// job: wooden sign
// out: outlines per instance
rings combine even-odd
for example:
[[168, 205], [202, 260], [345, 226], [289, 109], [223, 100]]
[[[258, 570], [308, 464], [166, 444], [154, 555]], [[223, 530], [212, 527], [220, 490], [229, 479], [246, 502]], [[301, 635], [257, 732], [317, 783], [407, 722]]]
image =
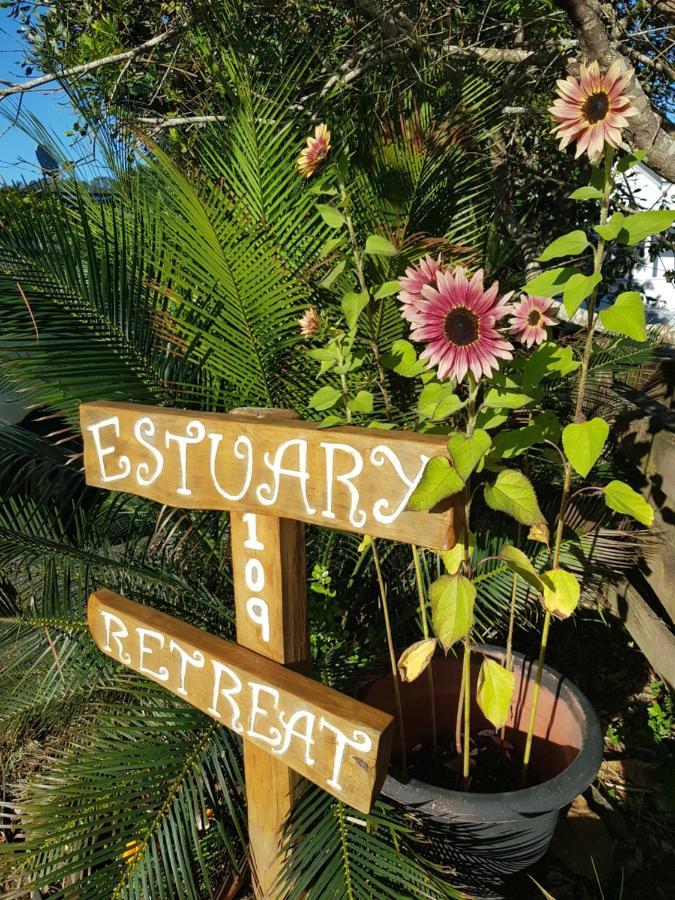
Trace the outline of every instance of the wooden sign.
[[124, 665], [158, 683], [240, 735], [248, 742], [355, 808], [367, 813], [385, 777], [392, 737], [392, 717], [291, 670], [244, 647], [213, 636], [179, 620], [102, 589], [89, 597], [88, 620], [92, 636], [102, 651]]
[[239, 733], [243, 740], [251, 854], [256, 898], [272, 899], [280, 866], [280, 830], [292, 806], [301, 774], [362, 812], [368, 812], [385, 775], [391, 744], [391, 718], [290, 670], [310, 668], [303, 522], [441, 549], [454, 546], [463, 506], [452, 500], [430, 512], [408, 512], [405, 507], [430, 457], [447, 453], [445, 437], [350, 427], [327, 429], [299, 421], [289, 410], [241, 410], [225, 415], [99, 402], [80, 406], [86, 481], [92, 486], [134, 493], [175, 507], [230, 510], [237, 644], [228, 643], [172, 618], [102, 590], [91, 597], [89, 607], [90, 628], [99, 648], [124, 664], [153, 679]]
[[80, 406], [87, 484], [129, 492], [182, 508], [224, 509], [292, 519], [328, 527], [441, 549], [454, 546], [459, 505], [452, 499], [430, 512], [406, 511], [407, 502], [420, 479], [428, 458], [447, 453], [446, 438], [440, 436], [349, 427], [322, 429], [316, 424], [282, 418], [255, 420], [249, 415], [226, 415], [156, 408], [129, 404], [95, 402]]

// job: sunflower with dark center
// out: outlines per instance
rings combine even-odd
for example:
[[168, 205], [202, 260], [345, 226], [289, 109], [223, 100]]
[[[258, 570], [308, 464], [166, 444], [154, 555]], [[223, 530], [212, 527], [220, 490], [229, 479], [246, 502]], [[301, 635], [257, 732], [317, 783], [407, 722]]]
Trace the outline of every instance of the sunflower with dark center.
[[328, 155], [331, 148], [331, 134], [326, 124], [322, 123], [315, 128], [314, 136], [311, 136], [306, 139], [307, 146], [301, 151], [296, 164], [299, 172], [303, 176], [307, 178], [311, 177], [317, 170]]
[[587, 65], [581, 63], [579, 80], [573, 76], [557, 81], [558, 95], [549, 111], [558, 124], [553, 130], [560, 139], [560, 150], [576, 141], [576, 158], [586, 151], [593, 164], [597, 164], [602, 156], [606, 143], [615, 148], [619, 147], [621, 139], [621, 130], [629, 124], [627, 120], [637, 112], [631, 105], [631, 97], [624, 91], [632, 76], [631, 71], [621, 74], [622, 63], [617, 59], [605, 74], [601, 74], [597, 60]]
[[499, 285], [496, 281], [487, 291], [483, 284], [483, 271], [478, 271], [469, 279], [462, 266], [450, 271], [436, 273], [435, 285], [425, 284], [421, 289], [420, 301], [416, 304], [410, 338], [426, 345], [420, 358], [428, 361], [428, 368], [437, 367], [437, 377], [441, 380], [452, 378], [461, 383], [469, 370], [477, 380], [483, 375], [490, 376], [499, 366], [499, 359], [513, 359], [513, 346], [505, 337], [498, 323], [510, 310], [508, 304], [511, 294], [498, 298]]
[[541, 343], [547, 339], [547, 327], [556, 324], [557, 320], [555, 316], [556, 308], [554, 301], [548, 298], [524, 295], [512, 312], [511, 322], [508, 330], [515, 338], [528, 347]]

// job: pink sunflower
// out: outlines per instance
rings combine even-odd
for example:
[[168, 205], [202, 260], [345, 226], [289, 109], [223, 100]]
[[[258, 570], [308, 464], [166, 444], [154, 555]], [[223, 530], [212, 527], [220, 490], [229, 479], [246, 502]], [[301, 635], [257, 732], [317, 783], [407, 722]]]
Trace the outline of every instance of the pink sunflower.
[[616, 60], [605, 74], [601, 74], [597, 60], [587, 65], [581, 63], [579, 80], [572, 75], [557, 81], [558, 96], [548, 111], [559, 124], [553, 129], [560, 141], [561, 150], [576, 140], [576, 158], [586, 151], [593, 165], [598, 165], [606, 143], [615, 148], [620, 147], [621, 129], [629, 125], [627, 118], [638, 113], [631, 105], [631, 98], [624, 91], [632, 76], [632, 71], [621, 74], [622, 61]]
[[427, 345], [420, 358], [429, 361], [428, 368], [438, 367], [437, 375], [439, 379], [454, 378], [458, 383], [463, 380], [469, 369], [477, 380], [482, 375], [488, 376], [499, 367], [498, 359], [512, 359], [513, 347], [495, 324], [509, 312], [508, 301], [512, 294], [498, 298], [498, 282], [494, 283], [488, 290], [484, 290], [482, 270], [475, 273], [470, 280], [461, 266], [450, 272], [437, 272], [435, 287], [428, 284], [422, 287], [421, 294], [425, 302], [417, 306], [411, 332], [412, 339]]
[[443, 270], [442, 261], [440, 253], [437, 260], [428, 255], [417, 264], [407, 268], [404, 276], [399, 279], [401, 288], [398, 297], [402, 305], [401, 310], [402, 317], [410, 322], [414, 322], [418, 307], [425, 302], [422, 297], [422, 290], [425, 285], [435, 286], [437, 273]]
[[307, 137], [307, 145], [301, 152], [296, 163], [299, 173], [307, 178], [311, 177], [316, 171], [327, 156], [331, 147], [331, 134], [326, 124], [322, 123], [315, 128], [314, 136]]
[[[550, 298], [523, 295], [519, 303], [511, 309], [513, 313], [508, 331], [527, 347], [539, 344], [546, 340], [547, 336], [546, 327], [556, 324], [555, 310], [551, 310], [552, 305], [558, 308]], [[553, 315], [546, 315], [549, 311]]]

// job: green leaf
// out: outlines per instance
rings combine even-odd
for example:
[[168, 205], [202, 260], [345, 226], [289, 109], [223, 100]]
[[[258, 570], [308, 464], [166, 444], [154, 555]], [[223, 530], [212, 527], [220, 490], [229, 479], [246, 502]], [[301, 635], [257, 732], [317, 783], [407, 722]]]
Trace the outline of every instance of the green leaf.
[[606, 241], [616, 239], [622, 227], [624, 219], [623, 213], [615, 212], [605, 225], [596, 225], [595, 230]]
[[585, 299], [590, 296], [595, 286], [601, 282], [603, 277], [598, 272], [590, 275], [584, 275], [579, 273], [570, 277], [565, 286], [563, 294], [563, 302], [567, 313], [571, 318]]
[[508, 720], [515, 684], [515, 675], [497, 662], [488, 658], [484, 658], [479, 672], [476, 697], [478, 705], [485, 716], [492, 724], [495, 729], [500, 729]]
[[386, 238], [379, 235], [369, 235], [366, 241], [365, 253], [369, 255], [377, 255], [390, 257], [398, 255], [398, 249]]
[[501, 388], [491, 388], [484, 397], [482, 405], [488, 408], [499, 409], [520, 409], [533, 401], [532, 397], [524, 393], [511, 391]]
[[543, 378], [554, 375], [558, 377], [564, 376], [576, 370], [580, 365], [579, 361], [574, 360], [572, 347], [561, 347], [549, 341], [544, 343], [534, 350], [526, 360], [523, 368], [522, 387], [527, 391], [534, 390]]
[[360, 314], [367, 306], [370, 298], [368, 292], [362, 292], [358, 293], [350, 292], [343, 296], [341, 302], [341, 308], [348, 327], [350, 331], [355, 331]]
[[459, 476], [466, 482], [482, 458], [489, 449], [492, 443], [490, 435], [482, 429], [476, 429], [471, 437], [458, 433], [451, 435], [448, 441], [448, 448], [452, 462]]
[[497, 428], [508, 420], [508, 414], [495, 413], [488, 409], [479, 412], [476, 418], [476, 426], [486, 430]]
[[337, 359], [334, 348], [329, 345], [324, 348], [316, 348], [306, 351], [308, 356], [321, 363], [319, 374], [323, 374], [336, 365]]
[[599, 312], [599, 318], [604, 327], [613, 332], [624, 335], [636, 341], [645, 341], [647, 337], [644, 302], [639, 292], [631, 291], [619, 294], [612, 306]]
[[569, 195], [569, 199], [578, 200], [600, 200], [603, 196], [603, 192], [591, 185], [589, 185], [577, 189]]
[[321, 411], [329, 409], [336, 405], [340, 400], [342, 395], [339, 389], [329, 385], [325, 385], [316, 391], [309, 400], [309, 404], [311, 408]]
[[509, 431], [502, 431], [495, 436], [493, 443], [494, 453], [490, 456], [498, 459], [506, 459], [513, 458], [536, 444], [546, 440], [556, 443], [560, 436], [561, 426], [555, 414], [547, 411], [537, 416], [526, 426], [520, 429]]
[[514, 573], [540, 594], [543, 594], [544, 586], [532, 563], [523, 551], [516, 547], [511, 545], [505, 545], [500, 551], [499, 556]]
[[378, 430], [391, 430], [397, 427], [394, 423], [385, 422], [374, 420], [368, 422], [367, 427]]
[[484, 490], [485, 499], [488, 506], [493, 509], [507, 513], [519, 522], [528, 526], [543, 522], [545, 519], [539, 507], [534, 489], [528, 478], [518, 470], [512, 469], [507, 469], [500, 471], [493, 485], [486, 484]]
[[454, 575], [443, 575], [430, 586], [429, 595], [432, 611], [432, 625], [434, 633], [447, 652], [453, 644], [467, 635], [472, 625], [474, 603], [476, 595], [476, 588], [470, 580], [459, 574]]
[[583, 477], [586, 477], [601, 454], [609, 433], [609, 427], [606, 421], [601, 418], [597, 417], [586, 422], [569, 424], [564, 429], [562, 435], [563, 448], [568, 459], [575, 471]]
[[619, 173], [624, 173], [642, 161], [647, 155], [647, 150], [637, 150], [622, 157], [618, 162], [616, 168]]
[[328, 239], [322, 246], [318, 254], [319, 258], [323, 258], [331, 253], [343, 244], [343, 237], [334, 237]]
[[400, 291], [400, 284], [398, 280], [384, 282], [378, 287], [374, 294], [374, 298], [379, 300], [394, 295]]
[[330, 288], [335, 281], [343, 272], [346, 266], [346, 260], [343, 259], [339, 261], [331, 271], [319, 282], [319, 286], [326, 289]]
[[384, 368], [391, 370], [404, 377], [415, 377], [423, 372], [425, 368], [425, 362], [418, 360], [417, 354], [413, 345], [408, 340], [400, 339], [393, 343], [390, 353], [383, 355], [382, 360]]
[[580, 585], [578, 580], [572, 573], [559, 569], [553, 569], [541, 574], [541, 580], [544, 586], [543, 597], [543, 604], [546, 609], [558, 618], [564, 619], [569, 617], [577, 607], [580, 597]]
[[373, 412], [373, 394], [368, 391], [362, 390], [357, 393], [356, 397], [347, 402], [348, 407], [352, 412], [366, 414]]
[[420, 395], [418, 403], [418, 411], [421, 417], [434, 421], [442, 421], [455, 413], [465, 405], [454, 392], [450, 384], [434, 382], [424, 387]]
[[542, 273], [521, 287], [521, 290], [531, 296], [540, 296], [551, 298], [561, 293], [564, 289], [565, 285], [571, 276], [577, 273], [576, 269], [572, 267], [558, 268], [550, 269]]
[[465, 556], [465, 548], [463, 542], [458, 542], [451, 549], [439, 552], [447, 573], [453, 575], [457, 573]]
[[402, 682], [411, 682], [417, 679], [426, 669], [432, 660], [437, 644], [437, 638], [427, 638], [414, 643], [404, 650], [400, 656], [397, 665]]
[[431, 509], [443, 500], [461, 491], [464, 487], [464, 483], [446, 457], [432, 457], [427, 463], [421, 478], [414, 490], [409, 500], [406, 509], [414, 511], [421, 511]]
[[324, 418], [319, 425], [320, 429], [330, 428], [346, 424], [346, 420], [342, 417], [335, 415], [329, 415]]
[[646, 526], [652, 526], [654, 517], [654, 511], [650, 504], [638, 493], [625, 483], [614, 479], [603, 488], [603, 492], [606, 505], [615, 512], [631, 516]]
[[583, 252], [589, 245], [586, 234], [580, 230], [575, 230], [556, 239], [544, 249], [537, 259], [542, 262], [561, 257], [571, 256], [575, 256]]
[[332, 228], [339, 228], [345, 223], [345, 219], [342, 213], [334, 206], [325, 204], [318, 204], [317, 208], [322, 218], [327, 225]]
[[633, 245], [653, 234], [661, 232], [669, 228], [675, 221], [675, 210], [655, 210], [635, 213], [624, 218], [621, 229], [617, 237], [620, 243], [626, 245]]

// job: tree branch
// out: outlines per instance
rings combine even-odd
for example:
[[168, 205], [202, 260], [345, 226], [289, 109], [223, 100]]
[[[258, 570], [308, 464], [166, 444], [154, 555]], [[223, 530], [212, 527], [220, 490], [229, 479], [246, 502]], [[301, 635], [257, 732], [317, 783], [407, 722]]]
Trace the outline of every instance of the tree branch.
[[624, 70], [632, 70], [633, 76], [628, 87], [628, 92], [632, 97], [632, 103], [638, 114], [629, 119], [629, 126], [624, 130], [628, 141], [633, 148], [647, 151], [647, 162], [652, 169], [670, 182], [675, 182], [675, 143], [663, 126], [661, 117], [656, 113], [640, 84], [627, 58], [611, 40], [602, 17], [602, 7], [598, 0], [556, 0], [556, 5], [566, 13], [577, 35], [582, 55], [588, 61], [596, 60], [606, 69], [616, 58], [622, 61]]
[[58, 73], [43, 75], [18, 84], [10, 84], [6, 82], [0, 82], [9, 86], [0, 89], [0, 100], [8, 96], [22, 93], [61, 79], [82, 75], [95, 70], [103, 66], [132, 59], [148, 49], [155, 47], [164, 42], [167, 38], [175, 33], [176, 29], [174, 28], [152, 38], [140, 45], [128, 51], [112, 55], [65, 69]]

